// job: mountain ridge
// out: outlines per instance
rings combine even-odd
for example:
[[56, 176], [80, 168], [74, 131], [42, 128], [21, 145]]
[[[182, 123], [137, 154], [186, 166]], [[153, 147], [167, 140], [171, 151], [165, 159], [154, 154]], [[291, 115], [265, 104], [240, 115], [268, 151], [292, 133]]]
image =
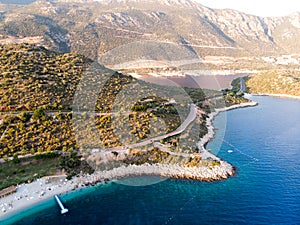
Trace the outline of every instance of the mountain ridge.
[[[196, 53], [200, 58], [208, 55], [233, 56], [263, 56], [300, 53], [300, 46], [296, 43], [300, 43], [300, 13], [297, 12], [285, 17], [260, 17], [229, 9], [222, 10], [209, 8], [191, 0], [166, 0], [162, 1], [152, 0], [148, 1], [142, 0], [103, 0], [99, 1], [85, 0], [39, 0], [30, 4], [11, 8], [7, 11], [4, 7], [0, 7], [0, 28], [2, 39], [9, 37], [23, 37], [40, 36], [44, 38], [41, 44], [46, 45], [49, 49], [64, 52], [76, 52], [93, 59], [101, 57], [114, 49], [129, 45], [133, 43], [142, 41], [146, 42], [153, 41], [160, 45], [168, 43], [183, 46], [192, 53]], [[141, 49], [136, 49], [137, 53], [131, 53], [129, 48], [127, 54], [135, 54], [142, 58], [150, 54], [148, 46]]]

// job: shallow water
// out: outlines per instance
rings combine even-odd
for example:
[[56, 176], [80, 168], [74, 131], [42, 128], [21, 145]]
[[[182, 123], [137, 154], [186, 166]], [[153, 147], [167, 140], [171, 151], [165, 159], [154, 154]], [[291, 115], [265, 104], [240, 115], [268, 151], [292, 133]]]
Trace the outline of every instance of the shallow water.
[[[22, 212], [11, 218], [0, 222], [0, 224], [92, 224], [242, 224], [300, 224], [300, 104], [298, 100], [283, 99], [268, 97], [254, 97], [260, 104], [256, 107], [232, 110], [217, 116], [213, 124], [218, 128], [215, 139], [206, 146], [218, 154], [218, 156], [230, 162], [238, 168], [236, 176], [224, 181], [211, 183], [205, 183], [170, 179], [153, 185], [143, 186], [128, 186], [115, 182], [70, 193], [61, 197], [64, 203], [71, 210], [67, 215], [61, 216], [58, 207], [53, 198], [37, 206]], [[221, 126], [226, 117], [227, 123], [226, 129]], [[221, 148], [217, 149], [220, 143], [222, 143]]]
[[230, 75], [203, 75], [193, 76], [189, 75], [183, 76], [157, 77], [148, 75], [144, 75], [138, 79], [148, 82], [161, 85], [170, 86], [188, 87], [193, 88], [209, 89], [214, 90], [219, 90], [229, 88], [231, 88], [231, 82], [235, 79], [237, 78], [246, 76], [248, 74], [234, 74]]

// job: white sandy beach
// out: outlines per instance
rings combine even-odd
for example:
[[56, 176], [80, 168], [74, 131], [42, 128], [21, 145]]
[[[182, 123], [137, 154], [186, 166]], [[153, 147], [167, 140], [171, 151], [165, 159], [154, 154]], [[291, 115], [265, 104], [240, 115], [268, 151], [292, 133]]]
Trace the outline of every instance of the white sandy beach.
[[65, 180], [65, 176], [60, 177], [53, 182], [48, 183], [49, 178], [41, 178], [29, 184], [22, 184], [17, 187], [17, 192], [0, 199], [0, 219], [12, 213], [44, 200], [54, 197], [54, 195], [64, 193], [83, 187], [102, 182], [106, 180], [112, 180], [135, 175], [135, 176], [142, 175], [155, 175], [164, 177], [179, 178], [198, 180], [209, 181], [225, 179], [234, 174], [234, 170], [231, 165], [221, 160], [220, 166], [208, 167], [204, 166], [202, 167], [187, 167], [176, 165], [156, 164], [150, 165], [150, 164], [123, 166], [107, 171], [102, 171], [96, 172], [90, 175], [82, 175], [78, 177], [75, 177], [71, 180]]

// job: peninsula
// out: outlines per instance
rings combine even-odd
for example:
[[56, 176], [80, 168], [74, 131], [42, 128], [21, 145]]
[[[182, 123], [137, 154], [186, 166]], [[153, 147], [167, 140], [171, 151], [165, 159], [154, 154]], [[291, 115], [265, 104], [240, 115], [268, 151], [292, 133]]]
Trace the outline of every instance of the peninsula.
[[[235, 174], [235, 170], [233, 166], [210, 153], [203, 147], [213, 136], [212, 118], [221, 110], [256, 105], [235, 92], [223, 92], [191, 88], [171, 87], [155, 85], [107, 69], [81, 56], [73, 54], [59, 54], [31, 44], [1, 45], [2, 61], [2, 83], [0, 91], [3, 95], [2, 101], [0, 133], [1, 133], [1, 162], [0, 167], [1, 189], [16, 185], [16, 192], [0, 199], [1, 217], [14, 211], [55, 195], [84, 186], [134, 175], [155, 175], [163, 177], [210, 181], [224, 179]], [[86, 91], [78, 96], [82, 87], [89, 83], [91, 77], [101, 88], [92, 112], [88, 109], [91, 93]], [[137, 100], [129, 98], [133, 96], [140, 96], [141, 91], [144, 97]], [[8, 61], [7, 54], [11, 55], [18, 60]], [[96, 128], [97, 139], [92, 134], [92, 127]], [[105, 86], [101, 86], [103, 81], [105, 79]], [[91, 70], [94, 75], [89, 77]], [[118, 101], [125, 102], [122, 106]], [[116, 111], [116, 105], [121, 108]], [[120, 131], [120, 121], [123, 127]]]

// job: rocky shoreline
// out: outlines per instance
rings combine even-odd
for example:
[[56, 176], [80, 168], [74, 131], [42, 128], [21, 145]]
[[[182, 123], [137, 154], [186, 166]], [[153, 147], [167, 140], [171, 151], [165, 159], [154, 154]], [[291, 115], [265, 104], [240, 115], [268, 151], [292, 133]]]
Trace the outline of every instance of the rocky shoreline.
[[213, 123], [214, 118], [221, 112], [227, 111], [239, 108], [249, 107], [253, 107], [258, 105], [258, 103], [256, 102], [251, 102], [253, 101], [249, 102], [243, 103], [236, 105], [234, 105], [227, 107], [216, 109], [215, 110], [215, 111], [209, 114], [207, 120], [206, 118], [206, 123], [208, 131], [206, 135], [202, 137], [202, 138], [197, 144], [199, 150], [201, 154], [203, 159], [207, 159], [210, 158], [215, 160], [219, 160], [222, 162], [228, 163], [224, 161], [223, 161], [219, 158], [210, 152], [206, 149], [206, 145], [209, 141], [213, 139], [215, 135]]
[[222, 180], [234, 175], [234, 168], [229, 164], [223, 161], [218, 165], [213, 166], [191, 167], [177, 165], [159, 164], [150, 164], [146, 163], [141, 165], [135, 165], [123, 166], [107, 171], [102, 171], [96, 172], [90, 175], [85, 175], [85, 184], [95, 184], [100, 181], [118, 179], [131, 176], [156, 175], [157, 176], [171, 178], [190, 179], [204, 181]]
[[[206, 118], [206, 123], [208, 131], [206, 135], [202, 137], [200, 141], [197, 144], [197, 145], [201, 152], [205, 153], [207, 151], [205, 147], [205, 146], [209, 141], [213, 139], [215, 134], [214, 132], [213, 121], [216, 116], [221, 112], [227, 111], [239, 108], [252, 107], [256, 106], [259, 104], [256, 102], [245, 102], [247, 103], [242, 103], [240, 104], [222, 108], [216, 109], [215, 110], [215, 111], [209, 114], [207, 120]], [[212, 154], [208, 155], [213, 158], [218, 159], [217, 157]]]
[[212, 125], [212, 122], [215, 116], [220, 112], [237, 108], [254, 106], [258, 103], [250, 102], [219, 109], [212, 113], [211, 113], [207, 119], [208, 133], [198, 142], [198, 146], [203, 159], [209, 159], [219, 162], [212, 166], [189, 167], [187, 166], [164, 164], [150, 164], [146, 163], [141, 165], [131, 165], [118, 167], [111, 170], [101, 171], [97, 171], [90, 175], [86, 174], [83, 174], [67, 181], [64, 176], [60, 177], [53, 182], [49, 182], [54, 179], [46, 178], [42, 178], [29, 184], [22, 184], [17, 187], [17, 192], [13, 194], [0, 199], [0, 220], [12, 213], [44, 200], [52, 197], [56, 194], [61, 194], [84, 187], [122, 178], [131, 176], [152, 175], [169, 178], [184, 179], [188, 179], [211, 182], [212, 181], [225, 179], [235, 174], [235, 168], [230, 164], [220, 159], [205, 149], [205, 145], [214, 137], [214, 129]]
[[92, 174], [91, 175], [85, 174], [75, 177], [70, 180], [66, 180], [65, 176], [57, 177], [53, 182], [53, 178], [42, 178], [29, 184], [22, 184], [17, 187], [17, 192], [15, 193], [0, 199], [0, 220], [19, 210], [26, 208], [41, 201], [51, 198], [56, 194], [62, 194], [88, 186], [94, 185], [113, 180], [115, 180], [131, 176], [153, 175], [163, 177], [181, 179], [189, 179], [203, 181], [207, 181], [222, 180], [234, 175], [234, 168], [229, 164], [221, 160], [220, 165], [218, 165], [207, 167], [208, 166], [196, 167], [186, 167], [177, 165], [155, 164], [150, 164], [122, 166], [108, 171], [99, 171]]

